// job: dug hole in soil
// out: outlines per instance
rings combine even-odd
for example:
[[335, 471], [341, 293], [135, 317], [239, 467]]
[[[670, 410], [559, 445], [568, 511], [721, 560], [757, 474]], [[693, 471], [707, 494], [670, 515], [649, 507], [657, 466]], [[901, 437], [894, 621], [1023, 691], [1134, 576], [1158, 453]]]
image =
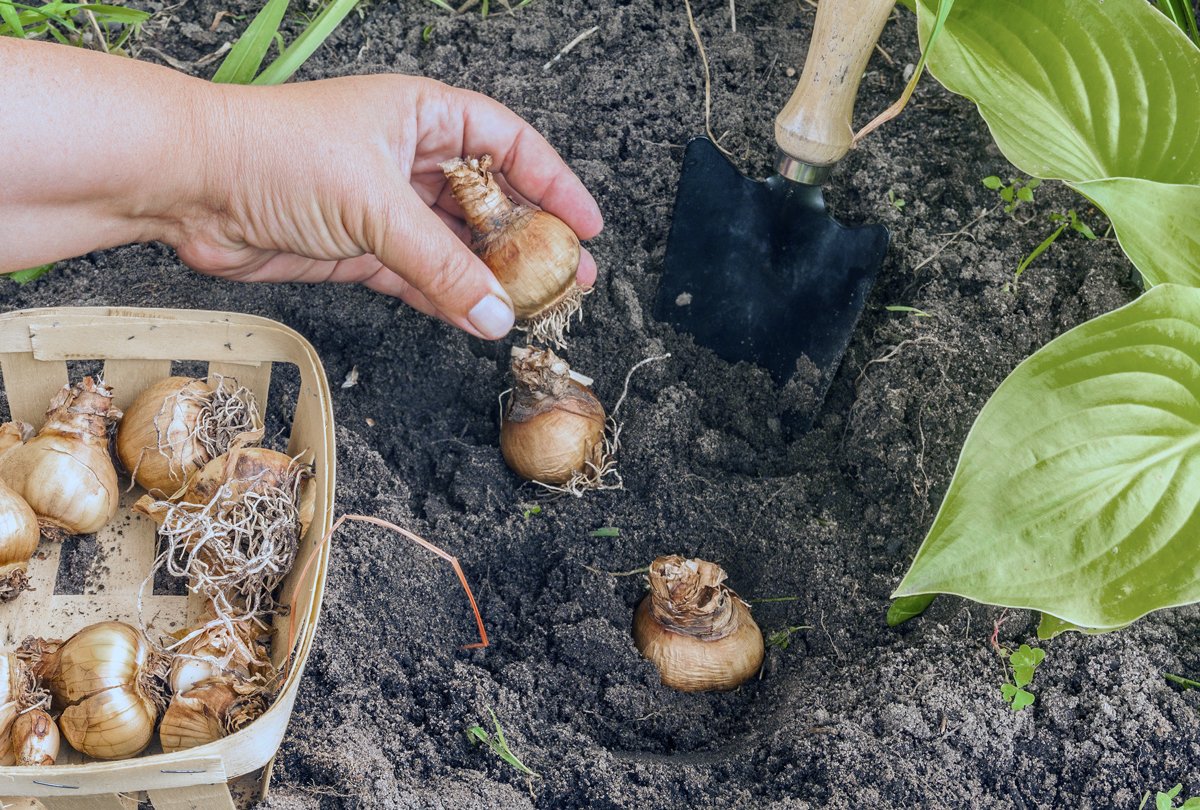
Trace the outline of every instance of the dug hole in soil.
[[[473, 586], [493, 645], [484, 651], [463, 651], [477, 636], [465, 598], [448, 566], [401, 537], [353, 524], [335, 537], [322, 622], [275, 772], [268, 808], [567, 808], [1136, 807], [1144, 792], [1176, 784], [1200, 793], [1197, 696], [1168, 686], [1161, 672], [1200, 672], [1195, 608], [1165, 611], [1115, 635], [1056, 638], [1033, 684], [1037, 704], [1016, 714], [1001, 700], [1002, 665], [988, 642], [1002, 611], [944, 596], [921, 618], [893, 631], [883, 622], [889, 596], [931, 522], [972, 419], [1017, 362], [1063, 331], [1136, 297], [1129, 264], [1112, 237], [1089, 243], [1069, 231], [1012, 286], [1015, 266], [1052, 228], [1047, 214], [1075, 207], [1099, 235], [1108, 224], [1080, 198], [1052, 183], [1008, 217], [980, 178], [1013, 176], [972, 105], [925, 79], [905, 114], [870, 138], [840, 164], [826, 196], [839, 219], [888, 225], [893, 243], [850, 347], [811, 432], [792, 430], [810, 395], [800, 386], [778, 388], [760, 368], [725, 363], [652, 317], [684, 142], [704, 131], [704, 71], [682, 5], [644, 0], [596, 4], [535, 1], [514, 14], [448, 16], [423, 1], [366, 4], [305, 67], [299, 79], [389, 70], [424, 75], [493, 95], [523, 115], [557, 147], [601, 203], [607, 228], [590, 246], [602, 272], [566, 356], [611, 408], [633, 363], [669, 350], [672, 359], [640, 370], [623, 409], [622, 490], [543, 502], [506, 469], [498, 448], [497, 396], [507, 385], [508, 346], [472, 339], [380, 295], [355, 287], [240, 284], [198, 277], [161, 245], [119, 248], [67, 262], [34, 284], [1, 286], [5, 309], [63, 304], [192, 307], [246, 312], [283, 320], [313, 341], [333, 382], [339, 451], [338, 511], [378, 516], [406, 526], [458, 556]], [[670, 552], [717, 561], [743, 598], [796, 597], [753, 606], [764, 632], [798, 626], [787, 649], [769, 648], [761, 678], [730, 694], [680, 694], [663, 687], [633, 646], [629, 625], [644, 586], [641, 576], [614, 577]], [[725, 2], [701, 0], [693, 5], [712, 68], [712, 128], [745, 172], [765, 177], [773, 156], [772, 119], [797, 82], [815, 13], [805, 2], [738, 2], [736, 34]], [[210, 33], [217, 11], [253, 14], [255, 3], [191, 0], [151, 25], [144, 43], [185, 63], [210, 53], [241, 30], [227, 17]], [[857, 115], [863, 122], [896, 98], [917, 55], [914, 18], [901, 10], [888, 25], [862, 85]], [[466, 737], [468, 725], [489, 726], [488, 707], [498, 716], [512, 750], [541, 777], [530, 780]], [[1011, 647], [1032, 640], [1036, 616], [1007, 613], [998, 640]], [[564, 44], [594, 25], [599, 30], [546, 70], [542, 68]], [[618, 527], [617, 537], [593, 537], [599, 527]], [[929, 317], [885, 309], [914, 306]], [[337, 387], [356, 368], [357, 385]]]

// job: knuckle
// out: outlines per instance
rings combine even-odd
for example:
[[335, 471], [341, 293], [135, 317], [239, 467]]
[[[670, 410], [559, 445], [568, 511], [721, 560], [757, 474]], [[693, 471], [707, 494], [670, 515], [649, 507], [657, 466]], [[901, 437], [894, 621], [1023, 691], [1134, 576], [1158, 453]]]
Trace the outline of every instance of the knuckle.
[[456, 251], [446, 256], [425, 280], [422, 286], [424, 294], [432, 300], [447, 301], [464, 288], [474, 269], [473, 263], [470, 256], [462, 251]]

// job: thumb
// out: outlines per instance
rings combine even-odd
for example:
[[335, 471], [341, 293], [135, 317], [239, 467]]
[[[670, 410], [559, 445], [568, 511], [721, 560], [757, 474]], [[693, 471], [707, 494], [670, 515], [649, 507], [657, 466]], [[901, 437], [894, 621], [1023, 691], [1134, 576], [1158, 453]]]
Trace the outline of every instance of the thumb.
[[381, 263], [421, 293], [446, 321], [476, 336], [494, 340], [504, 337], [514, 326], [514, 315], [509, 297], [490, 270], [442, 221], [427, 205], [415, 198], [400, 209], [398, 217], [388, 222], [380, 243], [372, 251]]

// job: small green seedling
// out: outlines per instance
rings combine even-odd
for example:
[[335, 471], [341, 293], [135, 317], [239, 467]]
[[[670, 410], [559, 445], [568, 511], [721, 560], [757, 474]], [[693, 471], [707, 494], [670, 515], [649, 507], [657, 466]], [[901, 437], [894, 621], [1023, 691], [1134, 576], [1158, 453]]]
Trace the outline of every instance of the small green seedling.
[[[1183, 804], [1175, 807], [1174, 800], [1182, 790], [1182, 782], [1168, 791], [1155, 793], [1155, 810], [1200, 810], [1200, 797], [1189, 798]], [[1143, 796], [1138, 810], [1145, 808], [1150, 797], [1150, 793], [1148, 790]]]
[[[289, 79], [325, 41], [358, 4], [360, 0], [332, 0], [315, 15], [291, 44], [286, 46], [279, 30], [290, 0], [268, 0], [262, 9], [257, 13], [218, 68], [211, 81], [218, 83], [269, 85], [281, 84]], [[262, 64], [272, 45], [276, 45], [281, 53], [263, 69]]]
[[1186, 690], [1196, 689], [1200, 689], [1200, 682], [1178, 675], [1172, 673], [1164, 672], [1163, 675], [1165, 679], [1181, 687]]
[[[1012, 670], [1012, 682], [1006, 682], [1001, 685], [1003, 699], [1010, 704], [1014, 713], [1034, 704], [1035, 696], [1024, 688], [1030, 684], [1037, 668], [1045, 658], [1045, 650], [1022, 644], [1017, 650], [1007, 654], [1009, 666]], [[1001, 656], [1005, 655], [1006, 651], [1001, 650]]]
[[474, 744], [483, 744], [510, 766], [529, 777], [540, 777], [540, 775], [527, 766], [509, 749], [501, 727], [495, 714], [491, 707], [486, 707], [495, 727], [494, 735], [490, 734], [478, 725], [473, 725], [466, 730], [467, 737]]
[[1018, 281], [1025, 270], [1041, 255], [1068, 229], [1075, 231], [1091, 242], [1097, 239], [1096, 235], [1088, 225], [1079, 218], [1075, 210], [1071, 209], [1064, 214], [1056, 212], [1049, 215], [1049, 220], [1056, 225], [1054, 230], [1029, 254], [1019, 263], [1015, 273], [1014, 284]]
[[542, 515], [542, 506], [534, 505], [525, 509], [523, 513], [523, 517], [526, 521], [532, 516]]
[[130, 38], [140, 32], [141, 26], [152, 16], [148, 12], [100, 3], [75, 3], [55, 0], [36, 6], [10, 0], [0, 0], [0, 36], [35, 39], [49, 37], [63, 44], [79, 46], [84, 44], [86, 32], [100, 40], [98, 44], [108, 53], [123, 53], [123, 48]]
[[769, 634], [766, 639], [766, 646], [773, 647], [782, 650], [786, 650], [789, 646], [791, 642], [793, 634], [801, 630], [813, 629], [811, 626], [788, 626]]
[[896, 312], [912, 314], [917, 317], [933, 317], [932, 315], [924, 311], [914, 307], [902, 305], [889, 305], [884, 308], [890, 312]]
[[1034, 199], [1034, 192], [1042, 183], [1041, 178], [1028, 178], [1024, 180], [1017, 178], [1010, 178], [1007, 184], [1002, 181], [1000, 177], [994, 175], [982, 178], [982, 184], [988, 189], [997, 191], [1004, 204], [1004, 212], [1012, 215], [1022, 203], [1032, 203]]
[[906, 204], [906, 201], [896, 195], [893, 189], [889, 189], [887, 193], [887, 198], [889, 203], [898, 210], [903, 210]]
[[607, 538], [618, 537], [620, 534], [620, 529], [617, 527], [601, 527], [591, 532], [591, 536]]

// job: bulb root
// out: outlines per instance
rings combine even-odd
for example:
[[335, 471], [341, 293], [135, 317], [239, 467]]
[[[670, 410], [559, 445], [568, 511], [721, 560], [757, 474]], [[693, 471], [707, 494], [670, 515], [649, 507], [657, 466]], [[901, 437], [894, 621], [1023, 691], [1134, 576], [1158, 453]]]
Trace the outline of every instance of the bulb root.
[[582, 310], [584, 298], [593, 291], [589, 288], [583, 288], [576, 284], [571, 287], [555, 302], [531, 318], [517, 325], [517, 329], [527, 333], [531, 342], [538, 342], [551, 345], [559, 349], [567, 348], [566, 336], [573, 318], [582, 321]]

